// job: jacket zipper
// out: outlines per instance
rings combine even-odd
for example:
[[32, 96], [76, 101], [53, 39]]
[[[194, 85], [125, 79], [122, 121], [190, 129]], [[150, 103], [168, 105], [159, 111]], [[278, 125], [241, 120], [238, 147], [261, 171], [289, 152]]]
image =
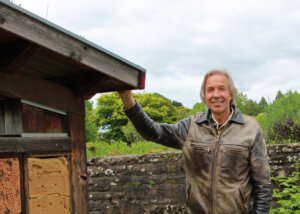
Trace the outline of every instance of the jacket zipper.
[[215, 135], [217, 142], [214, 154], [212, 166], [212, 171], [211, 188], [211, 214], [214, 214], [214, 200], [215, 184], [216, 180], [215, 182], [216, 166], [215, 168], [216, 164], [216, 161], [218, 156], [219, 148], [219, 144], [220, 136], [222, 131], [221, 130], [217, 130], [217, 133]]

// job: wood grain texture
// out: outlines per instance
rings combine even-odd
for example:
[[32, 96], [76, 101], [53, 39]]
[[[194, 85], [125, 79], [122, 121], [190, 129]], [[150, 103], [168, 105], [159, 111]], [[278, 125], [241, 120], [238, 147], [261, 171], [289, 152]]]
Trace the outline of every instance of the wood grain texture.
[[101, 78], [95, 78], [88, 83], [88, 84], [78, 87], [78, 90], [77, 88], [76, 93], [78, 97], [87, 98], [89, 99], [90, 98], [98, 91], [98, 88], [100, 88], [105, 85], [106, 85], [109, 78], [106, 76], [105, 76]]
[[[75, 113], [69, 113], [69, 120], [70, 134], [72, 145], [72, 149], [70, 166], [71, 170], [71, 191], [72, 193], [71, 198], [72, 204], [71, 209], [73, 214], [88, 214], [88, 202], [87, 169], [86, 144], [85, 135], [85, 119], [84, 115]], [[78, 102], [84, 107], [84, 99]]]
[[137, 89], [139, 85], [139, 76], [140, 70], [96, 48], [57, 29], [53, 27], [13, 9], [4, 4], [0, 4], [0, 16], [5, 20], [0, 23], [0, 28], [4, 29], [13, 33], [21, 36], [27, 40], [40, 45], [56, 52], [62, 55], [84, 64], [100, 72], [116, 79]]
[[51, 153], [56, 152], [71, 152], [71, 139], [69, 138], [52, 138], [26, 137], [20, 138], [22, 137], [0, 137], [0, 152], [1, 154], [10, 153], [43, 153], [47, 152]]
[[8, 74], [13, 74], [18, 73], [23, 66], [27, 63], [29, 59], [33, 57], [33, 55], [37, 52], [38, 48], [38, 47], [32, 44], [30, 44], [26, 46], [8, 65], [1, 70], [1, 72]]
[[54, 108], [65, 111], [83, 112], [80, 106], [76, 105], [77, 99], [73, 92], [69, 89], [60, 85], [53, 83], [49, 81], [40, 79], [30, 78], [26, 76], [18, 74], [12, 75], [7, 75], [0, 72], [0, 94], [15, 98], [20, 98], [24, 99]]
[[5, 101], [4, 106], [4, 111], [5, 131], [5, 135], [20, 135], [22, 132], [22, 114], [21, 109], [22, 109], [20, 100], [9, 99]]

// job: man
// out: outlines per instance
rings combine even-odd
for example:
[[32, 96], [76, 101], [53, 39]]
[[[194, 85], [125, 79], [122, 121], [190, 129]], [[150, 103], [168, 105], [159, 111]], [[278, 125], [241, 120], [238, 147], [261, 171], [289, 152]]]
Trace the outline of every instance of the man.
[[200, 113], [182, 120], [176, 124], [159, 124], [152, 121], [143, 111], [141, 107], [133, 98], [131, 91], [120, 91], [119, 93], [125, 108], [125, 112], [136, 128], [144, 138], [170, 147], [182, 149], [184, 158], [187, 183], [187, 205], [191, 213], [204, 214], [233, 214], [256, 213], [268, 213], [271, 195], [271, 190], [268, 159], [265, 142], [261, 128], [255, 119], [249, 116], [244, 115], [236, 108], [235, 99], [237, 92], [231, 77], [229, 73], [223, 70], [214, 70], [207, 73], [204, 78], [201, 88], [200, 96], [205, 103], [208, 109], [207, 113]]

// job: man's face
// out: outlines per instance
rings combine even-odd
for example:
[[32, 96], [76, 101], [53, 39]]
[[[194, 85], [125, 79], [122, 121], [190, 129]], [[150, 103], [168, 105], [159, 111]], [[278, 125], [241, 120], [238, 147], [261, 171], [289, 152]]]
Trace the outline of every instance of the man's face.
[[205, 93], [205, 102], [207, 106], [212, 112], [215, 115], [223, 115], [230, 114], [230, 100], [232, 99], [232, 95], [230, 92], [228, 85], [228, 81], [227, 77], [221, 74], [215, 74], [207, 78], [206, 82]]

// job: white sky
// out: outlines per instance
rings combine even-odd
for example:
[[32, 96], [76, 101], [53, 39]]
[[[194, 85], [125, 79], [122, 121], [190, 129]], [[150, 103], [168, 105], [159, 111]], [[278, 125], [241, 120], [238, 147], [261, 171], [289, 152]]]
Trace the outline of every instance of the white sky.
[[188, 107], [192, 107], [195, 103], [200, 101], [199, 92], [203, 76], [208, 71], [215, 68], [225, 68], [231, 73], [239, 91], [246, 93], [249, 98], [259, 101], [263, 95], [268, 101], [272, 101], [279, 90], [286, 92], [287, 90], [300, 91], [300, 0], [294, 0], [226, 0], [184, 0], [85, 0], [14, 0], [14, 3], [48, 20], [105, 48], [147, 69], [146, 92], [157, 92]]

